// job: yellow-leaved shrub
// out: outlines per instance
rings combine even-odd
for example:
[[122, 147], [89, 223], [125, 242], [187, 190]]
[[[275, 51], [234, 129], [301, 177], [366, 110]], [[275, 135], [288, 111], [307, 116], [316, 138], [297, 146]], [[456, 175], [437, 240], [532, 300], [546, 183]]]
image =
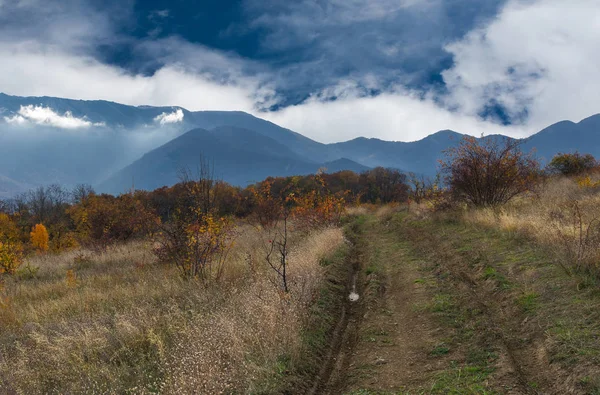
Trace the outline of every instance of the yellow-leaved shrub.
[[35, 248], [42, 253], [48, 251], [49, 245], [49, 237], [48, 232], [46, 228], [43, 224], [36, 224], [32, 230], [30, 234], [30, 239], [33, 246]]

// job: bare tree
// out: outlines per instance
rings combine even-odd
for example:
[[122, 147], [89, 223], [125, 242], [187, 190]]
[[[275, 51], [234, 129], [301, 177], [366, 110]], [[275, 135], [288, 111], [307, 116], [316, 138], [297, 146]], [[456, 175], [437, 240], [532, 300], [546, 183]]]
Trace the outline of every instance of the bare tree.
[[267, 180], [262, 183], [258, 189], [254, 189], [254, 197], [256, 206], [254, 209], [254, 226], [268, 238], [264, 247], [266, 252], [265, 257], [270, 267], [276, 275], [281, 288], [285, 293], [289, 292], [288, 273], [289, 236], [288, 232], [289, 222], [292, 210], [292, 202], [290, 196], [286, 197], [282, 196], [273, 196], [271, 189], [271, 182]]
[[440, 177], [439, 175], [434, 179], [421, 174], [411, 172], [406, 175], [411, 187], [411, 197], [415, 203], [419, 204], [424, 200], [433, 197], [434, 193], [439, 190], [438, 189], [440, 185]]
[[50, 198], [48, 191], [45, 187], [41, 186], [37, 188], [28, 192], [26, 196], [26, 201], [30, 212], [33, 217], [35, 222], [42, 223], [46, 222], [51, 207], [51, 203]]
[[442, 172], [445, 176], [445, 181], [456, 198], [462, 199], [477, 206], [494, 206], [504, 204], [519, 194], [533, 189], [540, 173], [538, 161], [530, 154], [523, 153], [520, 148], [524, 140], [516, 140], [504, 137], [493, 136], [479, 139], [467, 136], [461, 142], [458, 146], [445, 151], [446, 159], [441, 162]]
[[288, 225], [290, 213], [290, 209], [284, 206], [280, 220], [281, 223], [279, 227], [276, 223], [271, 230], [271, 237], [267, 251], [266, 259], [270, 267], [272, 268], [279, 278], [284, 292], [289, 292], [287, 272], [289, 250], [288, 249]]
[[232, 241], [234, 236], [233, 225], [228, 219], [218, 217], [215, 208], [215, 182], [212, 168], [206, 159], [201, 157], [196, 176], [187, 169], [180, 169], [180, 178], [184, 188], [174, 211], [167, 222], [161, 224], [157, 240], [159, 247], [154, 250], [160, 261], [176, 265], [184, 276], [188, 278], [198, 278], [206, 282], [212, 279], [217, 280], [221, 278], [227, 257], [232, 245]]
[[95, 192], [92, 186], [88, 184], [77, 184], [72, 190], [70, 194], [71, 196], [71, 200], [76, 204], [80, 204], [91, 196], [95, 194]]

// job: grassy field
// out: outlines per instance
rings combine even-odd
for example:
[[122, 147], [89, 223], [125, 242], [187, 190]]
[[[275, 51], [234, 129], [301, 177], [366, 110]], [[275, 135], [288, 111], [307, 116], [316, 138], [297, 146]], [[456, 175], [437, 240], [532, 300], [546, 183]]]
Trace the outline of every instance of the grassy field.
[[277, 393], [291, 385], [287, 378], [302, 377], [301, 369], [311, 369], [305, 358], [315, 340], [326, 342], [325, 336], [310, 331], [322, 325], [321, 332], [326, 333], [328, 323], [315, 321], [311, 313], [322, 289], [326, 271], [322, 259], [339, 260], [344, 242], [341, 228], [331, 228], [307, 234], [292, 234], [289, 261], [290, 294], [280, 293], [265, 262], [262, 237], [253, 227], [243, 227], [229, 257], [224, 278], [219, 284], [205, 285], [181, 278], [175, 268], [157, 264], [148, 244], [142, 243], [114, 246], [105, 252], [79, 251], [58, 255], [34, 257], [27, 262], [31, 270], [21, 270], [19, 276], [8, 281], [3, 289], [0, 310], [0, 392], [28, 394], [49, 393]]
[[[352, 208], [344, 219], [345, 228], [328, 228], [308, 233], [295, 232], [290, 235], [289, 294], [283, 293], [265, 259], [266, 236], [251, 226], [241, 225], [221, 281], [208, 284], [183, 279], [174, 267], [157, 263], [149, 244], [141, 242], [114, 246], [101, 253], [83, 250], [32, 257], [16, 276], [7, 279], [0, 294], [0, 393], [38, 394], [47, 393], [277, 394], [284, 393], [375, 395], [380, 394], [600, 394], [600, 282], [598, 273], [600, 200], [596, 187], [570, 179], [552, 179], [534, 195], [522, 197], [498, 209], [457, 208], [440, 212], [424, 205], [366, 206]], [[359, 301], [348, 300], [350, 290], [360, 293]]]
[[363, 210], [366, 238], [371, 242], [365, 265], [369, 281], [382, 291], [368, 296], [367, 319], [361, 323], [361, 336], [346, 393], [355, 395], [396, 394], [600, 394], [600, 290], [593, 259], [600, 246], [591, 242], [581, 247], [587, 248], [585, 258], [578, 262], [568, 248], [576, 249], [579, 238], [566, 220], [576, 201], [582, 212], [582, 229], [589, 226], [598, 210], [596, 193], [579, 187], [573, 180], [562, 179], [547, 185], [537, 196], [521, 199], [499, 210], [483, 209], [461, 209], [451, 212], [434, 213], [422, 206], [368, 213]]

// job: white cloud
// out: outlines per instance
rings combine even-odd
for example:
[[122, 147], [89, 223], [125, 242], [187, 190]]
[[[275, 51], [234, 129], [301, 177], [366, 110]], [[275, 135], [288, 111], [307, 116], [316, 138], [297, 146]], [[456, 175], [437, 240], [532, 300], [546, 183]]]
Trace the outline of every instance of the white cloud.
[[104, 126], [104, 123], [93, 123], [83, 118], [74, 117], [71, 112], [67, 111], [62, 115], [58, 114], [48, 107], [28, 105], [29, 106], [21, 106], [18, 113], [4, 118], [7, 123], [14, 125], [23, 125], [32, 124], [55, 127], [65, 129], [75, 129], [88, 128], [94, 126]]
[[[581, 0], [566, 2], [559, 0], [511, 0], [494, 19], [446, 48], [454, 55], [454, 66], [443, 74], [449, 93], [440, 99], [396, 88], [376, 97], [364, 97], [358, 87], [347, 81], [326, 89], [303, 104], [286, 108], [274, 113], [262, 115], [270, 120], [321, 141], [337, 141], [362, 135], [394, 140], [414, 140], [441, 129], [451, 129], [472, 135], [500, 133], [520, 137], [530, 135], [551, 124], [566, 119], [578, 121], [600, 111], [597, 98], [600, 91], [600, 54], [597, 50], [597, 44], [600, 40], [600, 3], [596, 0]], [[478, 114], [494, 102], [503, 105], [515, 121], [524, 120], [524, 124], [507, 127], [479, 119]], [[336, 101], [326, 99], [338, 96]]]
[[180, 108], [175, 111], [171, 113], [168, 113], [164, 112], [154, 118], [154, 121], [159, 123], [162, 125], [182, 122], [184, 118], [184, 114], [182, 110]]
[[261, 92], [263, 88], [258, 79], [250, 77], [241, 77], [222, 83], [209, 74], [195, 72], [177, 64], [170, 64], [160, 69], [151, 76], [133, 75], [117, 67], [100, 63], [90, 57], [72, 54], [32, 43], [4, 45], [0, 44], [0, 59], [11, 59], [6, 62], [0, 62], [0, 90], [8, 94], [24, 96], [51, 96], [90, 100], [103, 99], [131, 105], [181, 106], [191, 110], [231, 110], [252, 111], [256, 102], [262, 100], [260, 96], [269, 96], [270, 91]]
[[600, 41], [600, 2], [593, 0], [564, 1], [560, 0], [511, 0], [491, 23], [471, 32], [463, 39], [448, 46], [448, 50], [454, 55], [455, 65], [442, 74], [451, 93], [448, 103], [459, 108], [464, 114], [475, 114], [492, 101], [502, 104], [515, 119], [527, 110], [527, 125], [538, 129], [559, 120], [568, 119], [577, 121], [600, 111], [600, 106], [597, 100], [600, 89], [600, 53], [597, 49]]
[[303, 104], [288, 107], [276, 112], [259, 114], [264, 118], [305, 135], [318, 141], [327, 142], [335, 142], [363, 136], [391, 140], [411, 141], [420, 139], [438, 130], [451, 129], [459, 132], [479, 136], [482, 132], [486, 135], [500, 133], [517, 137], [529, 134], [534, 131], [519, 127], [507, 127], [483, 121], [475, 117], [451, 112], [441, 107], [431, 99], [398, 88], [392, 92], [373, 97], [346, 94], [343, 98], [333, 101], [315, 97]]
[[24, 125], [28, 123], [27, 119], [20, 115], [17, 114], [11, 117], [4, 117], [5, 122], [6, 122], [13, 125]]
[[[389, 70], [399, 70], [403, 60], [438, 52], [441, 37], [456, 37], [453, 17], [444, 11], [452, 4], [439, 0], [349, 0], [333, 0], [321, 9], [314, 2], [284, 3], [283, 10], [255, 20], [258, 26], [269, 28], [271, 33], [264, 49], [273, 51], [306, 44], [317, 54], [284, 70], [268, 71], [245, 59], [173, 38], [136, 43], [136, 50], [162, 65], [153, 75], [133, 74], [115, 66], [102, 63], [92, 57], [96, 34], [110, 43], [111, 29], [108, 22], [91, 23], [83, 17], [51, 26], [41, 32], [27, 30], [24, 40], [0, 31], [0, 65], [0, 91], [21, 96], [45, 95], [81, 99], [104, 99], [132, 105], [180, 106], [193, 110], [239, 110], [252, 113], [321, 141], [338, 141], [360, 136], [376, 137], [392, 140], [416, 140], [443, 128], [475, 135], [497, 133], [524, 136], [562, 119], [579, 120], [599, 111], [596, 94], [600, 89], [600, 53], [596, 48], [600, 38], [600, 3], [596, 0], [510, 0], [495, 18], [445, 48], [454, 56], [454, 65], [443, 74], [449, 94], [441, 98], [394, 86], [390, 81], [402, 81], [408, 71], [399, 72], [398, 79], [388, 78]], [[526, 123], [522, 126], [506, 127], [480, 120], [477, 115], [490, 100], [502, 104], [515, 119], [527, 111]], [[296, 93], [303, 87], [314, 94], [306, 102], [270, 113], [256, 110], [278, 102], [273, 87], [264, 81], [272, 81]], [[35, 119], [19, 114], [8, 118], [14, 123], [36, 123]], [[340, 77], [339, 69], [359, 72]], [[420, 62], [418, 67], [411, 63], [411, 69], [429, 69]], [[176, 112], [164, 115], [170, 120], [177, 120]], [[456, 0], [468, 9], [469, 0]], [[386, 91], [372, 98], [370, 91]], [[365, 29], [354, 28], [360, 22]], [[431, 57], [436, 66], [439, 58]], [[383, 60], [375, 52], [384, 53]], [[69, 116], [54, 114], [61, 119]]]

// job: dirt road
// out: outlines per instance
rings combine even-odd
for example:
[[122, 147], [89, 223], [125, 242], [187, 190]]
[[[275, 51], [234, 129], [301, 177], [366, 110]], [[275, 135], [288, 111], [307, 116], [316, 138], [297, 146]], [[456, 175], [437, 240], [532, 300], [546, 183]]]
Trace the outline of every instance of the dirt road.
[[476, 237], [469, 233], [448, 235], [444, 226], [405, 224], [402, 216], [381, 219], [375, 216], [365, 216], [357, 222], [346, 288], [349, 296], [355, 283], [359, 299], [355, 301], [347, 300], [340, 314], [332, 348], [311, 393], [317, 394], [539, 394], [593, 393], [581, 386], [575, 386], [565, 373], [551, 363], [544, 341], [544, 329], [534, 312], [535, 294], [528, 296], [526, 279], [533, 273], [539, 277], [541, 272], [533, 263], [525, 274], [504, 266], [504, 261], [521, 268], [519, 251], [512, 251], [510, 256], [503, 256], [502, 250], [494, 251], [498, 256], [491, 260], [482, 253], [488, 240]]

